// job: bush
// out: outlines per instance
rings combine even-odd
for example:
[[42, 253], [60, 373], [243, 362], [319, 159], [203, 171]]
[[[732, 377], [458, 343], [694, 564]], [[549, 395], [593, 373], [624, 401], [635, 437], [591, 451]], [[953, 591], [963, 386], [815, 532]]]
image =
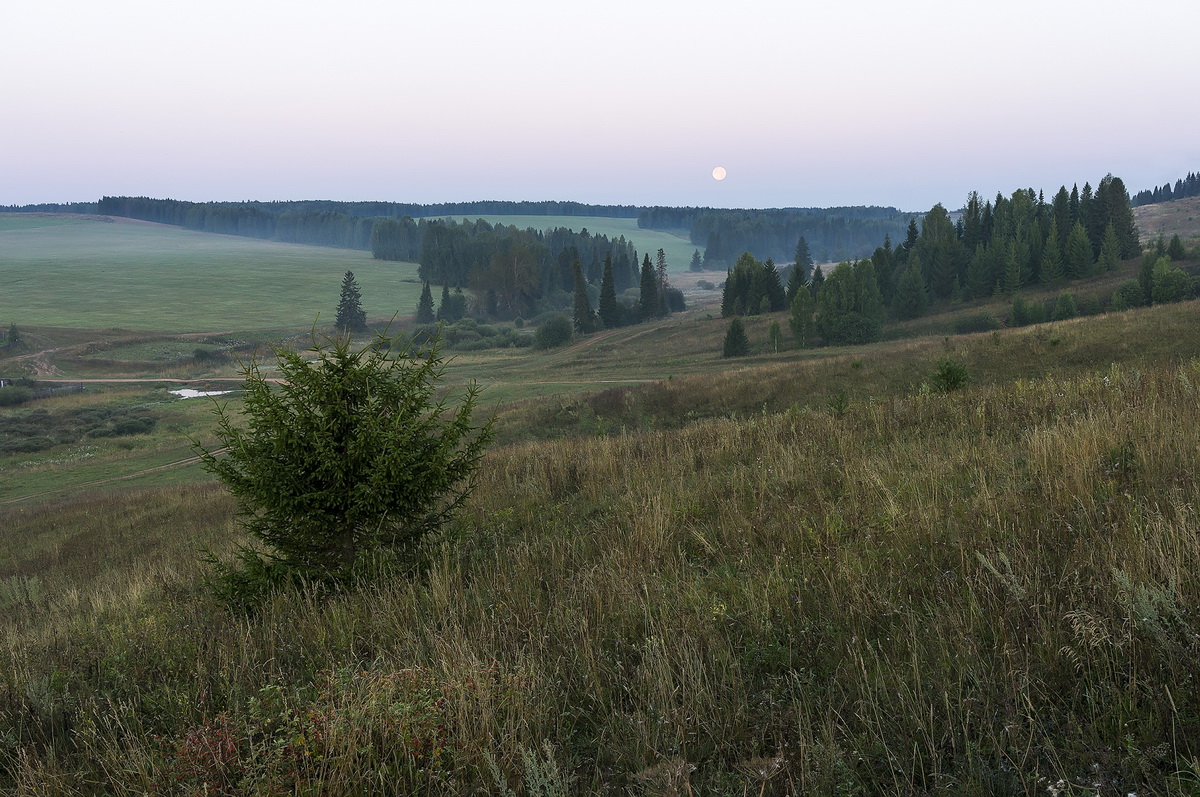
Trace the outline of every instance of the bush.
[[1112, 296], [1110, 303], [1110, 309], [1114, 311], [1121, 311], [1141, 306], [1144, 302], [1144, 292], [1138, 280], [1132, 278], [1126, 280], [1120, 284]]
[[825, 323], [823, 329], [826, 342], [832, 345], [856, 345], [868, 343], [879, 340], [881, 336], [881, 327], [879, 321], [856, 312], [849, 312]]
[[[474, 472], [491, 435], [491, 422], [476, 427], [470, 422], [479, 391], [471, 384], [455, 410], [433, 397], [445, 369], [437, 346], [415, 357], [402, 347], [391, 348], [383, 338], [355, 351], [344, 337], [314, 342], [308, 357], [292, 349], [275, 349], [282, 385], [272, 386], [253, 360], [243, 370], [245, 381], [242, 411], [237, 415], [218, 406], [217, 448], [194, 446], [205, 468], [227, 485], [237, 501], [242, 521], [252, 538], [267, 547], [266, 553], [245, 548], [239, 551], [240, 567], [221, 564], [210, 554], [207, 561], [216, 568], [218, 588], [236, 605], [238, 595], [252, 600], [263, 578], [275, 584], [281, 571], [318, 583], [345, 583], [360, 573], [362, 560], [374, 558], [407, 569], [416, 564], [424, 539], [438, 530], [469, 493]], [[233, 425], [236, 418], [244, 418], [245, 428]]]
[[26, 387], [11, 386], [0, 389], [0, 406], [14, 406], [26, 403], [32, 399], [32, 390]]
[[947, 393], [963, 389], [970, 381], [969, 372], [963, 363], [951, 360], [943, 360], [938, 365], [931, 377], [932, 386], [940, 392]]
[[1000, 320], [990, 313], [980, 313], [956, 320], [954, 328], [957, 334], [967, 334], [996, 330], [1002, 327]]
[[1061, 293], [1057, 298], [1052, 315], [1052, 320], [1058, 321], [1076, 318], [1079, 314], [1078, 307], [1073, 293]]
[[533, 344], [536, 349], [549, 349], [569, 343], [573, 336], [573, 321], [564, 314], [559, 313], [551, 317], [540, 325], [535, 332]]

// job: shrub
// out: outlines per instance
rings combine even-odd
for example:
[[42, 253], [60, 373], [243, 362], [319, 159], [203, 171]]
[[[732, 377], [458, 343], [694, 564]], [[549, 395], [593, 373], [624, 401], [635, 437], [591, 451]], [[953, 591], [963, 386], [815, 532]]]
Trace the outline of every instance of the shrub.
[[1077, 317], [1079, 314], [1078, 307], [1074, 295], [1068, 292], [1060, 294], [1057, 299], [1052, 314], [1052, 320], [1056, 321], [1069, 319]]
[[573, 322], [567, 315], [559, 313], [554, 315], [538, 326], [534, 335], [534, 347], [538, 349], [549, 349], [569, 343], [573, 336]]
[[0, 406], [14, 406], [26, 403], [32, 399], [32, 390], [26, 387], [11, 386], [0, 389]]
[[1110, 309], [1114, 311], [1121, 311], [1140, 306], [1144, 303], [1144, 292], [1138, 280], [1132, 278], [1126, 280], [1119, 285], [1112, 297], [1110, 303]]
[[207, 560], [216, 568], [218, 588], [235, 588], [227, 599], [253, 595], [258, 584], [277, 581], [277, 574], [300, 576], [318, 583], [344, 583], [357, 573], [362, 559], [373, 554], [407, 569], [416, 563], [423, 540], [440, 528], [469, 493], [474, 472], [491, 435], [491, 422], [477, 427], [470, 422], [479, 391], [472, 384], [452, 412], [445, 399], [432, 400], [445, 368], [437, 345], [416, 357], [403, 348], [391, 349], [383, 338], [354, 351], [347, 337], [314, 341], [308, 357], [292, 349], [275, 349], [282, 384], [273, 387], [252, 360], [243, 370], [245, 381], [242, 413], [247, 427], [235, 426], [233, 413], [218, 405], [217, 449], [194, 446], [205, 468], [226, 484], [237, 501], [242, 522], [253, 539], [270, 549], [264, 554], [244, 547], [239, 553], [241, 568], [219, 564], [211, 554]]
[[969, 372], [963, 363], [952, 360], [943, 360], [938, 365], [931, 377], [932, 386], [939, 392], [947, 393], [963, 389], [970, 381]]
[[954, 328], [956, 333], [961, 334], [975, 333], [1000, 329], [1002, 325], [998, 318], [990, 313], [979, 313], [956, 320]]

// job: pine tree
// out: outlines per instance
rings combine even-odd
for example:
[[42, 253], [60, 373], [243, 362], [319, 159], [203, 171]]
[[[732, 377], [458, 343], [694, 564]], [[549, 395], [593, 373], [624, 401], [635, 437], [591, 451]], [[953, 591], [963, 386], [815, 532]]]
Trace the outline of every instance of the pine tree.
[[598, 311], [601, 322], [607, 328], [615, 328], [620, 325], [620, 307], [617, 302], [611, 254], [606, 254], [600, 292]]
[[641, 320], [648, 320], [660, 316], [660, 305], [658, 293], [658, 278], [654, 266], [651, 261], [648, 253], [645, 253], [640, 278], [640, 295], [639, 308]]
[[423, 285], [418, 304], [415, 317], [415, 322], [420, 325], [433, 323], [436, 319], [431, 291], [429, 282], [427, 280]]
[[595, 330], [595, 317], [587, 293], [587, 285], [579, 259], [575, 259], [573, 263], [574, 297], [573, 320], [575, 330], [582, 334], [589, 334]]
[[346, 271], [341, 288], [341, 294], [337, 310], [335, 322], [336, 328], [344, 332], [360, 332], [366, 330], [366, 316], [361, 303], [361, 293], [352, 272]]
[[893, 308], [898, 319], [905, 320], [919, 317], [924, 313], [928, 300], [924, 279], [918, 262], [911, 262], [903, 271], [897, 284]]
[[800, 290], [805, 287], [804, 278], [802, 274], [802, 270], [799, 266], [794, 264], [789, 271], [788, 281], [785, 292], [785, 299], [789, 307]]
[[1167, 256], [1173, 261], [1178, 261], [1186, 259], [1187, 254], [1181, 238], [1178, 234], [1174, 234], [1171, 239], [1167, 247], [1166, 252]]
[[723, 342], [723, 357], [728, 357], [748, 356], [750, 349], [750, 344], [743, 325], [740, 318], [734, 317], [730, 324]]
[[1093, 258], [1091, 245], [1088, 239], [1086, 230], [1082, 222], [1076, 221], [1070, 233], [1066, 255], [1066, 269], [1069, 279], [1080, 279], [1088, 276], [1092, 273]]
[[1109, 221], [1105, 228], [1098, 263], [1098, 267], [1101, 272], [1110, 272], [1115, 271], [1119, 268], [1120, 262], [1121, 246], [1113, 222]]
[[1060, 245], [1060, 237], [1057, 217], [1052, 217], [1046, 242], [1043, 248], [1040, 266], [1040, 281], [1046, 285], [1054, 285], [1060, 283], [1066, 275]]

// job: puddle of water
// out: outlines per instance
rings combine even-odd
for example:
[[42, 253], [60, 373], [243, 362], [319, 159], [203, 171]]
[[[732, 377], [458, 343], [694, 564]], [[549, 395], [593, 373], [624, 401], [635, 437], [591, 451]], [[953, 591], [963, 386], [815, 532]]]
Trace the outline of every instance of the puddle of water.
[[227, 390], [223, 391], [202, 391], [186, 388], [185, 389], [171, 390], [168, 392], [178, 396], [182, 399], [186, 399], [200, 397], [206, 397], [223, 395], [232, 392]]

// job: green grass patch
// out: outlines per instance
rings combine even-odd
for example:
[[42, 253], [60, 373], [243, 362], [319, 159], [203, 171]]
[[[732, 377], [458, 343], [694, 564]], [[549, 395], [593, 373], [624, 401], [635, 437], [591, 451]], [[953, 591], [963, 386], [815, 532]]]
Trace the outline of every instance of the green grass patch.
[[123, 329], [168, 332], [310, 327], [320, 314], [323, 323], [333, 323], [343, 272], [353, 270], [363, 293], [363, 304], [371, 323], [384, 323], [395, 313], [410, 314], [419, 296], [415, 264], [376, 261], [366, 252], [287, 244], [197, 232], [127, 220], [108, 221], [86, 218], [34, 226], [38, 219], [0, 229], [6, 295], [19, 297], [11, 320], [21, 326]]

